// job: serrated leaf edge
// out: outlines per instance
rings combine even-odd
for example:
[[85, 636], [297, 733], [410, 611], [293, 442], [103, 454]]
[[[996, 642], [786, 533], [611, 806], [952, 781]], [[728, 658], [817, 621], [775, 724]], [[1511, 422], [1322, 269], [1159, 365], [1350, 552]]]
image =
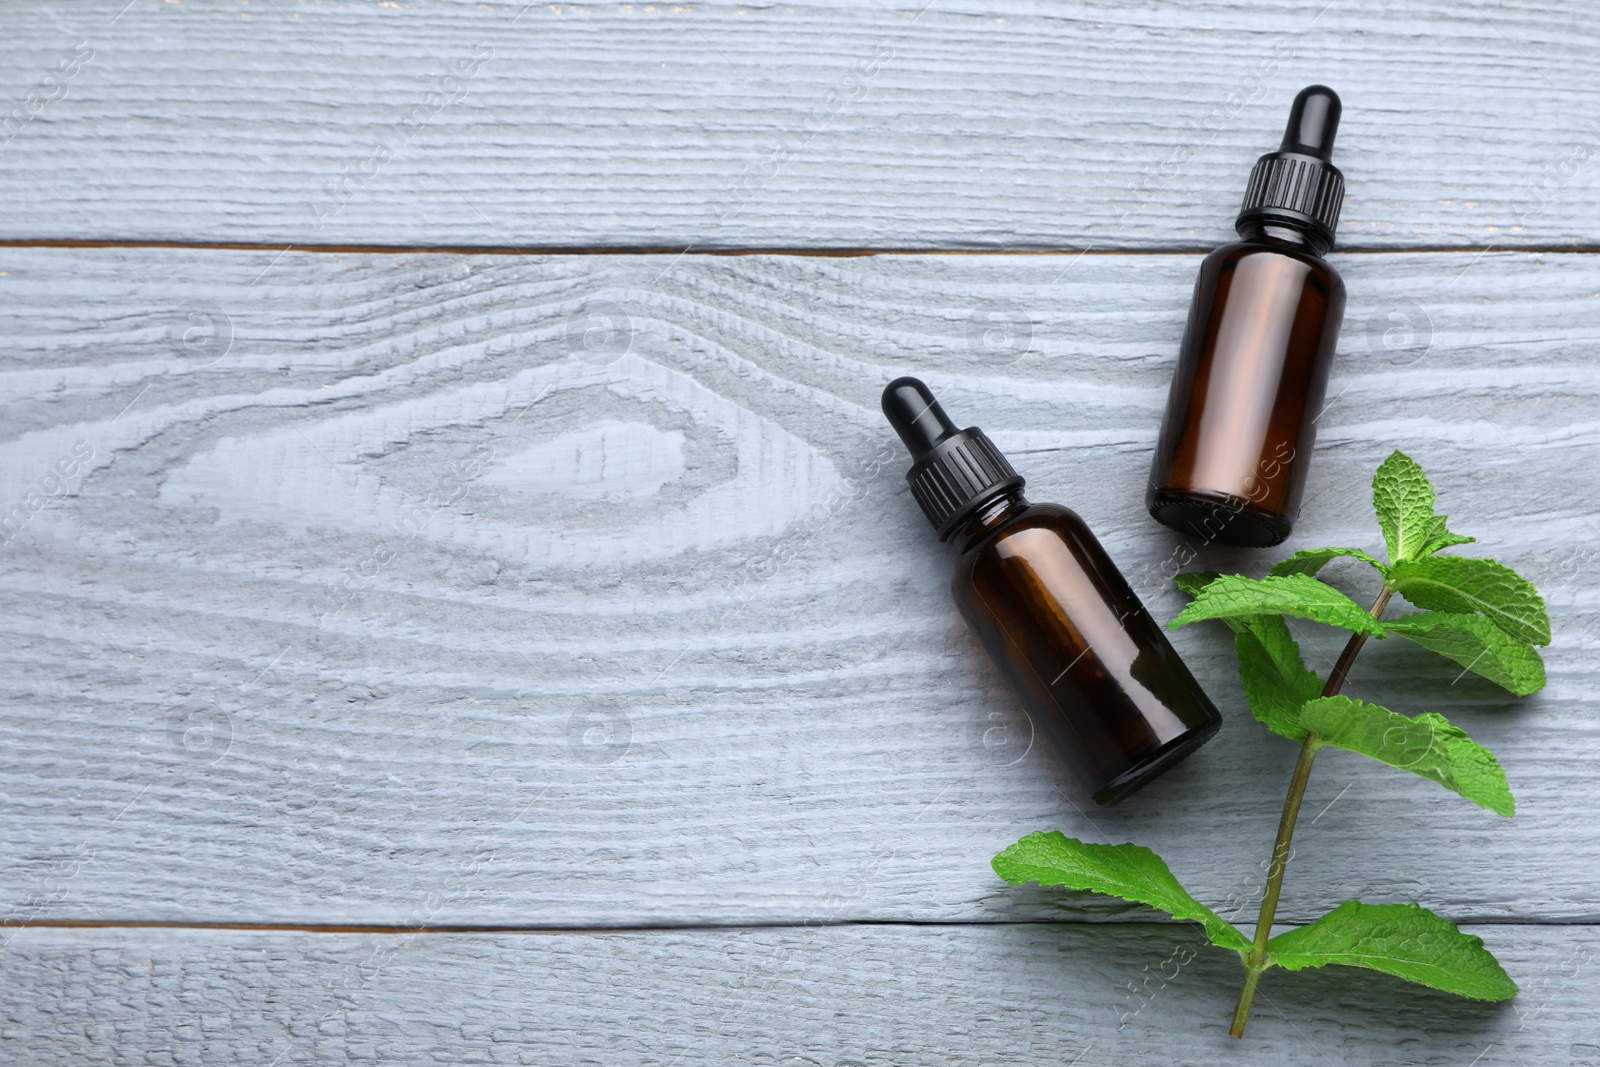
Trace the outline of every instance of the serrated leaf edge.
[[[1527, 696], [1543, 688], [1546, 683], [1545, 666], [1536, 646], [1507, 633], [1490, 619], [1478, 614], [1432, 610], [1422, 610], [1388, 620], [1384, 624], [1388, 633], [1403, 638], [1440, 657], [1463, 666], [1467, 671], [1483, 678], [1517, 696]], [[1522, 649], [1531, 655], [1538, 668], [1537, 683], [1529, 688], [1513, 687], [1475, 668], [1475, 664], [1491, 651], [1485, 642], [1485, 650], [1470, 663], [1465, 663], [1423, 643], [1419, 635], [1425, 636], [1437, 629], [1453, 626], [1470, 634], [1472, 622], [1480, 622], [1491, 631], [1500, 635], [1510, 646]], [[1426, 626], [1416, 625], [1425, 622], [1433, 624]], [[1497, 657], [1496, 662], [1505, 662]]]
[[[1149, 902], [1117, 893], [1086, 886], [1075, 886], [1065, 881], [1046, 882], [1033, 874], [1017, 882], [1000, 871], [1000, 862], [1012, 850], [1028, 842], [1057, 835], [1070, 842], [1086, 846], [1094, 844], [1064, 835], [1059, 831], [1036, 831], [1021, 838], [991, 858], [991, 867], [997, 876], [1008, 884], [1019, 886], [1033, 881], [1043, 887], [1061, 887], [1077, 892], [1088, 892], [1139, 905], [1168, 915], [1178, 922], [1191, 922], [1200, 925], [1209, 943], [1221, 949], [1238, 952], [1242, 959], [1249, 949], [1252, 942], [1240, 929], [1194, 897], [1178, 880], [1162, 857], [1147, 847], [1127, 842], [1122, 845], [1098, 846], [1118, 849], [1123, 847], [1136, 848], [1148, 853], [1164, 870], [1181, 892], [1209, 918], [1219, 924], [1221, 933], [1232, 934], [1238, 943], [1225, 944], [1215, 938], [1205, 917], [1199, 916], [1180, 917], [1170, 910]], [[1023, 867], [1034, 867], [1038, 865], [1027, 863], [1017, 863]]]
[[1429, 730], [1429, 750], [1433, 747], [1437, 731], [1441, 726], [1460, 734], [1460, 738], [1484, 753], [1503, 786], [1508, 805], [1504, 811], [1476, 797], [1469, 796], [1451, 785], [1415, 771], [1410, 766], [1392, 763], [1370, 753], [1351, 748], [1331, 740], [1306, 726], [1316, 748], [1332, 747], [1339, 748], [1401, 770], [1406, 770], [1434, 783], [1491, 812], [1508, 818], [1514, 816], [1515, 800], [1503, 768], [1492, 750], [1478, 742], [1444, 716], [1436, 713], [1423, 713], [1416, 716], [1406, 716], [1385, 707], [1339, 694], [1329, 697], [1318, 697], [1302, 704], [1298, 714], [1303, 715], [1308, 705], [1320, 704], [1330, 709], [1340, 709], [1367, 716], [1386, 715], [1413, 725], [1422, 725]]
[[[1350, 547], [1327, 547], [1312, 549], [1300, 549], [1269, 567], [1268, 576], [1286, 576], [1290, 574], [1303, 574], [1314, 577], [1320, 570], [1335, 558], [1344, 557], [1353, 558], [1372, 566], [1382, 574], [1386, 574], [1386, 566], [1382, 561], [1361, 549]], [[1327, 556], [1324, 560], [1311, 570], [1297, 569], [1279, 570], [1286, 564], [1309, 559], [1313, 559], [1318, 556]]]
[[[1520, 988], [1479, 936], [1463, 932], [1456, 923], [1415, 902], [1384, 904], [1369, 904], [1358, 899], [1349, 899], [1310, 922], [1272, 936], [1267, 943], [1266, 965], [1279, 967], [1287, 971], [1296, 972], [1328, 966], [1344, 966], [1376, 970], [1396, 978], [1463, 998], [1483, 1002], [1499, 1002], [1513, 998], [1520, 993]], [[1483, 952], [1499, 971], [1512, 990], [1503, 997], [1481, 997], [1421, 982], [1375, 968], [1363, 968], [1358, 964], [1330, 961], [1326, 963], [1289, 963], [1273, 951], [1273, 944], [1288, 936], [1295, 935], [1327, 919], [1348, 905], [1367, 908], [1411, 908], [1422, 914], [1447, 924], [1460, 936], [1470, 950]], [[1400, 957], [1375, 954], [1363, 954], [1366, 958], [1379, 959], [1418, 966], [1418, 962]], [[1454, 972], [1441, 965], [1421, 964], [1448, 976]]]
[[[1488, 564], [1501, 569], [1509, 576], [1524, 584], [1538, 603], [1538, 615], [1531, 620], [1505, 612], [1520, 624], [1536, 631], [1544, 639], [1533, 640], [1509, 629], [1496, 615], [1485, 611], [1469, 612], [1452, 612], [1458, 614], [1478, 614], [1516, 640], [1538, 646], [1547, 646], [1550, 642], [1551, 625], [1548, 614], [1548, 604], [1535, 585], [1513, 568], [1491, 557], [1438, 557], [1441, 562], [1453, 560]], [[1430, 584], [1452, 591], [1461, 599], [1471, 603], [1487, 603], [1477, 593], [1452, 585], [1430, 575], [1425, 570], [1410, 581], [1413, 588], [1419, 583]], [[1408, 566], [1395, 565], [1390, 571], [1399, 571], [1399, 577], [1389, 577], [1390, 584], [1418, 608], [1427, 611], [1449, 611], [1445, 609], [1426, 608], [1406, 594]], [[1434, 562], [1432, 558], [1404, 560], [1409, 567], [1426, 566]]]
[[1298, 573], [1287, 575], [1271, 575], [1257, 580], [1243, 575], [1219, 575], [1196, 593], [1190, 603], [1166, 625], [1170, 631], [1200, 621], [1235, 618], [1245, 615], [1276, 614], [1304, 618], [1310, 621], [1323, 621], [1292, 611], [1275, 611], [1267, 610], [1239, 612], [1228, 615], [1199, 614], [1196, 609], [1203, 609], [1202, 598], [1221, 578], [1236, 578], [1243, 582], [1262, 585], [1272, 582], [1297, 584], [1296, 579], [1302, 579], [1316, 584], [1353, 609], [1351, 617], [1360, 616], [1363, 622], [1359, 628], [1328, 622], [1322, 624], [1381, 639], [1386, 635], [1382, 624], [1341, 590], [1308, 574]]

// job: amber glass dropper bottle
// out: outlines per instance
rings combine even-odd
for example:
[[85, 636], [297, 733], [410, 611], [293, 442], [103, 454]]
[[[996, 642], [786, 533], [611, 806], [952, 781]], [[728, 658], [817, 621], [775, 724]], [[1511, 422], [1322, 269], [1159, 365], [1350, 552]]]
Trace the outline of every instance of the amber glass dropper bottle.
[[884, 412], [914, 460], [907, 476], [913, 495], [940, 538], [960, 549], [952, 587], [959, 609], [1042, 733], [1096, 804], [1111, 805], [1150, 781], [1203, 744], [1220, 727], [1221, 717], [1083, 520], [1072, 511], [1053, 504], [1031, 504], [1022, 494], [1024, 481], [979, 428], [957, 429], [923, 382], [909, 376], [891, 382], [881, 398]]
[[1202, 262], [1155, 455], [1146, 501], [1150, 515], [1167, 526], [1202, 539], [1254, 547], [1276, 545], [1289, 535], [1299, 508], [1345, 302], [1344, 281], [1322, 257], [1332, 247], [1343, 196], [1343, 175], [1330, 161], [1341, 112], [1339, 96], [1325, 86], [1309, 86], [1295, 97], [1280, 150], [1261, 157], [1256, 164], [1235, 227], [1243, 240], [1216, 249]]

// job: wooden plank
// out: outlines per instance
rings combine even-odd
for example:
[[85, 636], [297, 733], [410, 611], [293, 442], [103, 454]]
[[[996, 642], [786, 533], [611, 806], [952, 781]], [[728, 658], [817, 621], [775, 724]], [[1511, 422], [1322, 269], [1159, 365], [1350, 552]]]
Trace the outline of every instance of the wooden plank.
[[[1162, 568], [1182, 543], [1143, 515], [1141, 494], [1197, 256], [540, 257], [13, 249], [0, 252], [1, 507], [27, 512], [0, 555], [1, 898], [12, 922], [27, 918], [399, 922], [439, 891], [435, 922], [563, 924], [965, 919], [1106, 911], [1103, 903], [1002, 886], [986, 860], [1020, 835], [1041, 828], [1154, 846], [1204, 901], [1249, 910], [1293, 753], [1247, 719], [1224, 635], [1194, 627], [1174, 639], [1230, 721], [1202, 753], [1120, 809], [1092, 812], [1042, 750], [958, 618], [945, 589], [950, 561], [910, 502], [876, 395], [895, 374], [924, 373], [959, 420], [985, 426], [1030, 478], [1030, 494], [1080, 509], [1160, 618], [1178, 610]], [[1556, 623], [1546, 691], [1519, 703], [1414, 650], [1381, 643], [1363, 655], [1350, 690], [1407, 711], [1440, 710], [1499, 752], [1519, 801], [1515, 821], [1500, 820], [1421, 780], [1336, 752], [1314, 776], [1282, 915], [1298, 922], [1347, 897], [1416, 898], [1456, 918], [1580, 919], [1597, 915], [1593, 705], [1599, 639], [1593, 499], [1600, 458], [1600, 262], [1583, 255], [1384, 254], [1343, 257], [1352, 302], [1303, 521], [1291, 545], [1378, 544], [1365, 488], [1381, 457], [1402, 446], [1433, 473], [1453, 523], [1542, 586]], [[1205, 549], [1193, 566], [1262, 570], [1266, 554]], [[1308, 657], [1325, 670], [1338, 636], [1306, 627]]]
[[721, 248], [1205, 248], [1227, 239], [1251, 162], [1276, 145], [1292, 94], [1315, 80], [1335, 84], [1347, 103], [1338, 156], [1350, 182], [1341, 237], [1347, 247], [1600, 245], [1600, 127], [1594, 122], [1596, 25], [1581, 4], [1540, 0], [1509, 7], [1362, 0], [1273, 6], [1224, 0], [1181, 6], [1095, 2], [1067, 8], [1025, 0], [962, 6], [824, 1], [789, 5], [524, 4], [413, 0], [403, 5], [275, 2], [227, 6], [106, 1], [67, 9], [43, 1], [11, 5], [0, 53], [11, 76], [0, 184], [0, 237], [320, 244]]
[[1245, 1059], [1282, 1064], [1600, 1063], [1599, 936], [1593, 926], [1473, 926], [1523, 987], [1517, 1000], [1495, 1005], [1466, 1001], [1347, 967], [1265, 977], [1245, 1039], [1236, 1042], [1225, 1034], [1241, 970], [1229, 955], [1197, 944], [1185, 926], [1002, 925], [510, 935], [378, 935], [186, 930], [29, 930], [17, 935], [6, 955], [0, 1038], [12, 1062], [651, 1064], [783, 1063], [1116, 1064], [1159, 1062], [1230, 1065]]

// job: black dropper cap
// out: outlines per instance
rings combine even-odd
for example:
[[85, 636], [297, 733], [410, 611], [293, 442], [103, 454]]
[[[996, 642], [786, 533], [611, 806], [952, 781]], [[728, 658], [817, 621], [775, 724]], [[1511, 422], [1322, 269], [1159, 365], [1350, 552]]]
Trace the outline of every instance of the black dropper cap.
[[911, 454], [913, 463], [906, 475], [912, 494], [942, 541], [947, 540], [957, 527], [994, 496], [1022, 488], [1025, 483], [980, 428], [957, 429], [925, 384], [915, 377], [900, 377], [884, 388], [882, 410]]
[[1289, 226], [1303, 234], [1320, 255], [1332, 248], [1344, 191], [1344, 176], [1330, 161], [1342, 108], [1338, 95], [1327, 86], [1313, 85], [1302, 90], [1294, 100], [1280, 150], [1261, 156], [1254, 167], [1235, 228], [1243, 235], [1259, 225]]

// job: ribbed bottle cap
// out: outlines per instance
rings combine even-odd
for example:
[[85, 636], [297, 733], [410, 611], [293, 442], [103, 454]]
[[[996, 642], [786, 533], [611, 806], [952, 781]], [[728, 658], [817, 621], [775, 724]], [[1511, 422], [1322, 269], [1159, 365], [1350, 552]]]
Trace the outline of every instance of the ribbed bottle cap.
[[1252, 172], [1235, 228], [1242, 234], [1257, 225], [1279, 225], [1291, 227], [1303, 233], [1320, 254], [1333, 246], [1345, 187], [1342, 173], [1330, 161], [1342, 108], [1338, 95], [1326, 86], [1314, 85], [1302, 90], [1294, 100], [1280, 150], [1261, 156]]
[[906, 476], [915, 500], [943, 542], [981, 506], [996, 495], [1022, 488], [1025, 482], [980, 428], [972, 427], [958, 431], [925, 384], [915, 377], [902, 377], [890, 383], [883, 392], [882, 409], [910, 452], [914, 462]]

